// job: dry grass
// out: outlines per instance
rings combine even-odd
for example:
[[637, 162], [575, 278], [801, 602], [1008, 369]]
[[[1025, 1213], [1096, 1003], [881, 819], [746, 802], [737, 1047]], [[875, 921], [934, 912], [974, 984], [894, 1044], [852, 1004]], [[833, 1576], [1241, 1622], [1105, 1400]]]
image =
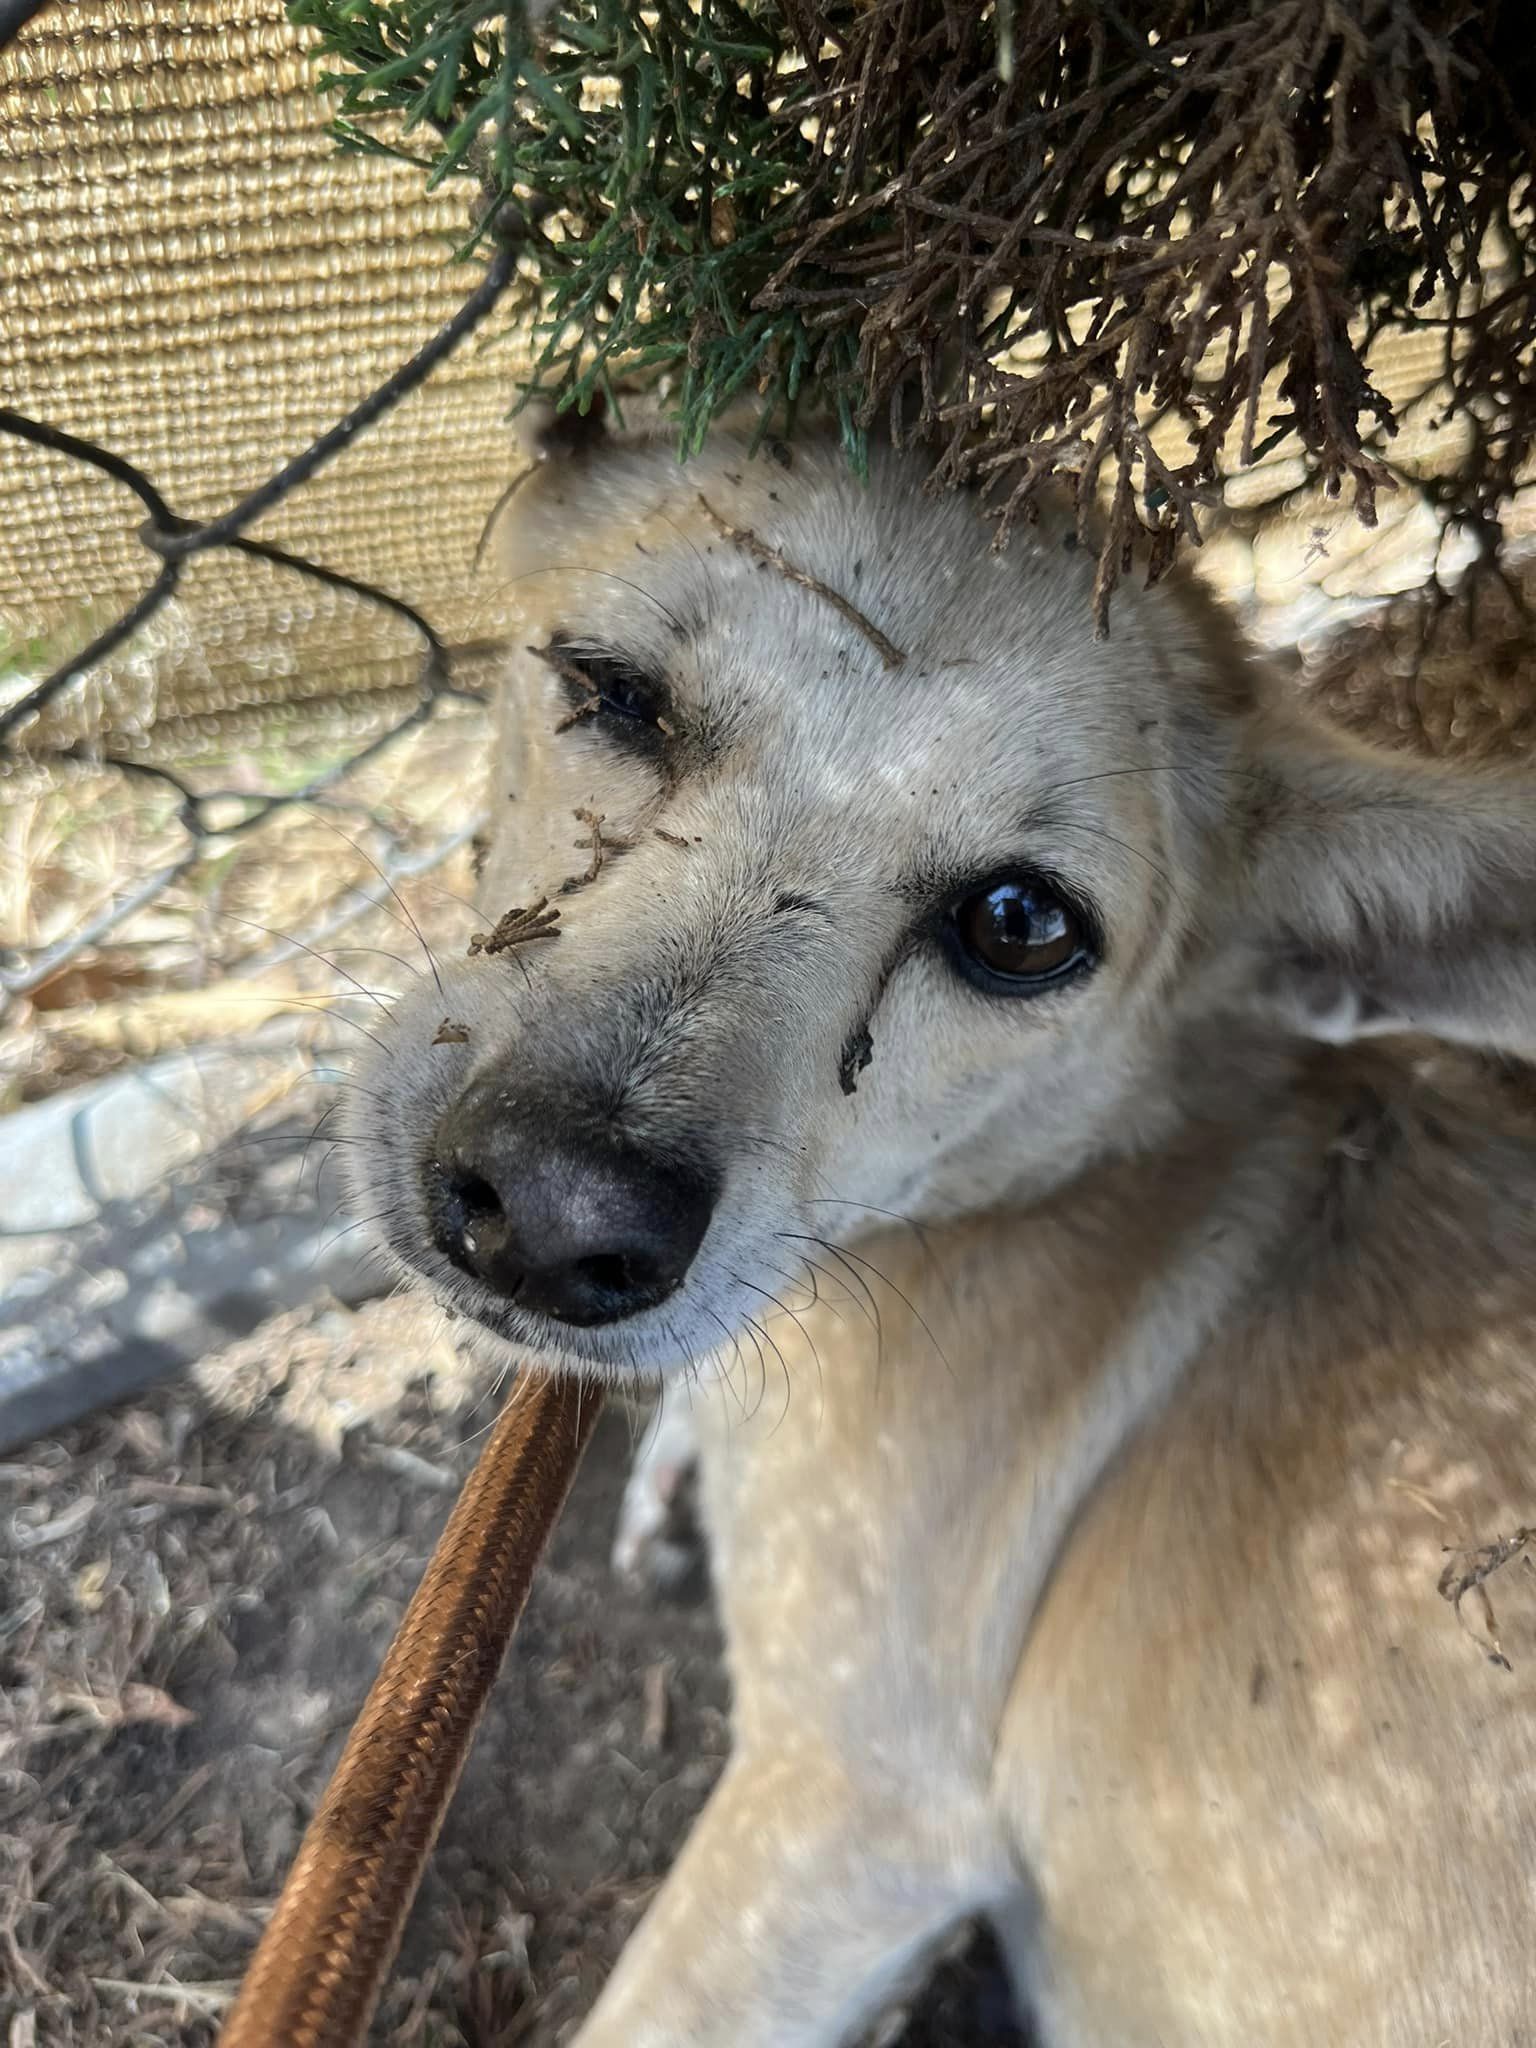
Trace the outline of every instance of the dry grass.
[[[490, 1395], [421, 1307], [381, 1301], [352, 1314], [329, 1302], [277, 1318], [175, 1384], [0, 1466], [0, 2043], [38, 2048], [208, 2048], [310, 1811], [490, 1419]], [[649, 1605], [615, 1585], [606, 1554], [630, 1439], [616, 1407], [595, 1438], [453, 1804], [371, 2039], [375, 2048], [556, 2048], [570, 2037], [716, 1778], [727, 1749], [726, 1681], [714, 1619], [702, 1604]], [[898, 2032], [902, 2048], [1023, 2048], [996, 1966], [975, 1960], [945, 1972]]]

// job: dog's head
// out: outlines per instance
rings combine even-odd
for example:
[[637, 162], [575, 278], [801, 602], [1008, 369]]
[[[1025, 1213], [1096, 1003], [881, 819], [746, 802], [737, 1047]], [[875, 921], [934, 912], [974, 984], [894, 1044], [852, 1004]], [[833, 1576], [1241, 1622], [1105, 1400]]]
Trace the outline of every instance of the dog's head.
[[1337, 1031], [1341, 991], [1364, 985], [1371, 934], [1400, 915], [1378, 872], [1403, 882], [1422, 931], [1453, 901], [1447, 856], [1381, 832], [1325, 824], [1360, 799], [1366, 756], [1289, 727], [1270, 684], [1191, 598], [1125, 589], [1108, 640], [1092, 633], [1092, 560], [1048, 517], [996, 554], [972, 501], [925, 493], [920, 464], [878, 449], [866, 485], [830, 441], [754, 458], [730, 432], [684, 468], [661, 437], [639, 432], [554, 441], [509, 508], [502, 559], [527, 621], [506, 694], [495, 850], [482, 893], [488, 929], [475, 953], [401, 1003], [349, 1109], [360, 1209], [385, 1212], [389, 1248], [444, 1301], [511, 1344], [590, 1369], [664, 1371], [727, 1342], [815, 1261], [886, 1214], [922, 1220], [1034, 1199], [1098, 1155], [1148, 1142], [1168, 1110], [1170, 1052], [1193, 987], [1262, 999], [1295, 1030]]

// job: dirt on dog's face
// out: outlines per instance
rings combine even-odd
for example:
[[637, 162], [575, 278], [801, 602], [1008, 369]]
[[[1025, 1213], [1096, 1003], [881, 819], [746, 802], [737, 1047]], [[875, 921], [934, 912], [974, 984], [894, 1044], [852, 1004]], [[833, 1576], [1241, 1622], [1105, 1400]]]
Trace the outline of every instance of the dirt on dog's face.
[[[1086, 554], [1046, 522], [997, 555], [972, 501], [924, 493], [921, 466], [882, 452], [864, 486], [831, 444], [754, 458], [728, 435], [683, 469], [664, 442], [641, 435], [558, 455], [535, 472], [511, 504], [502, 561], [526, 616], [506, 696], [494, 849], [481, 894], [491, 940], [401, 1003], [347, 1110], [362, 1212], [385, 1210], [388, 1249], [442, 1301], [504, 1340], [589, 1369], [665, 1371], [724, 1344], [877, 1211], [930, 1220], [1038, 1195], [1099, 1153], [1143, 1137], [1168, 1041], [1166, 994], [1189, 951], [1204, 877], [1223, 842], [1227, 729], [1215, 706], [1235, 686], [1177, 606], [1128, 590], [1107, 641], [1093, 639]], [[546, 897], [559, 925], [507, 918]]]

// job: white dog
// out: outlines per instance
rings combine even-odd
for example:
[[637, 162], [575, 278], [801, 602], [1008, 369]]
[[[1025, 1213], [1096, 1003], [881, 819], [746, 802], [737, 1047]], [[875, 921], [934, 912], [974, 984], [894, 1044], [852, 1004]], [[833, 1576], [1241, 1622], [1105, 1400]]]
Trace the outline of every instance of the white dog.
[[552, 442], [510, 510], [505, 560], [528, 625], [507, 695], [485, 934], [444, 983], [403, 1001], [349, 1108], [360, 1187], [402, 1266], [461, 1314], [492, 1353], [624, 1382], [662, 1378], [673, 1419], [692, 1410], [736, 1696], [734, 1759], [580, 2039], [581, 2048], [827, 2048], [859, 2030], [964, 1915], [990, 1913], [1046, 2048], [1507, 2048], [1536, 2041], [1536, 1583], [1521, 1560], [1536, 1510], [1536, 1135], [1472, 1054], [1424, 1058], [1423, 1039], [1536, 1055], [1536, 788], [1514, 775], [1459, 775], [1376, 753], [1314, 725], [1188, 590], [1122, 591], [1110, 639], [1092, 636], [1089, 561], [1047, 520], [996, 555], [970, 502], [924, 494], [919, 467], [886, 450], [861, 484], [830, 440], [758, 459], [727, 429], [687, 468], [647, 430]]

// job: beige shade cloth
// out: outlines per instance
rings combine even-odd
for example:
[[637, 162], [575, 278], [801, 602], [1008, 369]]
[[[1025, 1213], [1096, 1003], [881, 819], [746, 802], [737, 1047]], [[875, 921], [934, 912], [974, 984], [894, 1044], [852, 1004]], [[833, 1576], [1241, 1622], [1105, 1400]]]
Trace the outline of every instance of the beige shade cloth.
[[[0, 402], [110, 447], [142, 467], [181, 514], [210, 517], [267, 476], [390, 374], [443, 324], [479, 280], [477, 266], [452, 261], [472, 189], [458, 181], [430, 194], [413, 165], [342, 153], [327, 130], [332, 104], [314, 90], [317, 69], [279, 0], [67, 0], [43, 10], [0, 60]], [[493, 318], [491, 336], [472, 340], [410, 399], [259, 524], [258, 535], [395, 592], [421, 608], [450, 643], [481, 643], [505, 632], [506, 598], [470, 568], [478, 532], [513, 464], [507, 423], [525, 353]], [[219, 553], [195, 561], [177, 598], [98, 676], [71, 688], [65, 726], [132, 741], [157, 724], [194, 752], [199, 731], [245, 708], [402, 687], [415, 676], [420, 642], [407, 624], [349, 596], [262, 564]], [[133, 537], [143, 512], [131, 492], [69, 461], [0, 436], [0, 676], [5, 697], [84, 643], [152, 579], [156, 563]]]

